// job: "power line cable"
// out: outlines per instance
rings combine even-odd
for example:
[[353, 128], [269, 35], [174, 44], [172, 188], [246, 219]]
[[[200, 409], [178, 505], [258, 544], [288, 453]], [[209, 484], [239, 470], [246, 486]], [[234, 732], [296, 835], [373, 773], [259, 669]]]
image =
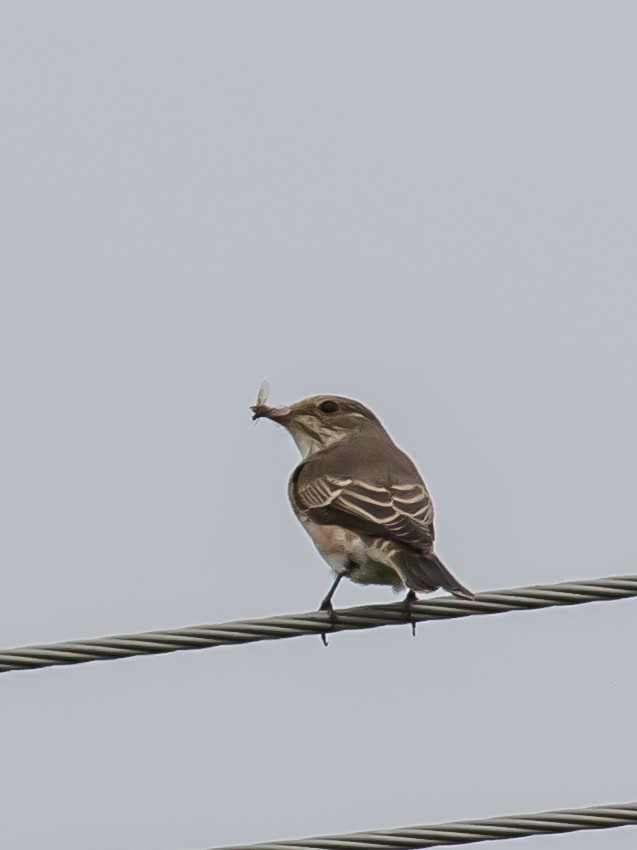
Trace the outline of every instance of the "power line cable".
[[504, 840], [524, 837], [637, 825], [637, 802], [585, 808], [557, 810], [476, 820], [467, 820], [386, 830], [379, 830], [246, 845], [211, 848], [211, 850], [397, 850], [468, 844], [491, 840]]
[[338, 609], [333, 622], [327, 612], [321, 611], [223, 623], [75, 641], [19, 647], [0, 651], [0, 673], [4, 672], [74, 664], [221, 646], [353, 630], [370, 629], [385, 626], [546, 608], [556, 606], [568, 606], [600, 601], [613, 601], [637, 596], [637, 574], [593, 580], [534, 586], [477, 594], [474, 600], [445, 597], [414, 602], [408, 611], [403, 603]]

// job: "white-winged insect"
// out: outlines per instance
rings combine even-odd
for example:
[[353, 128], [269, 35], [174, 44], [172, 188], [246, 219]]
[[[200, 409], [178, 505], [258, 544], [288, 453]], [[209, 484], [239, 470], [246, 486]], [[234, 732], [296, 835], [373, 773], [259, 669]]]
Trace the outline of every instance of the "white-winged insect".
[[258, 392], [256, 402], [251, 408], [253, 412], [253, 420], [256, 420], [266, 412], [269, 408], [267, 404], [267, 400], [270, 394], [270, 386], [267, 380], [264, 380], [261, 384]]

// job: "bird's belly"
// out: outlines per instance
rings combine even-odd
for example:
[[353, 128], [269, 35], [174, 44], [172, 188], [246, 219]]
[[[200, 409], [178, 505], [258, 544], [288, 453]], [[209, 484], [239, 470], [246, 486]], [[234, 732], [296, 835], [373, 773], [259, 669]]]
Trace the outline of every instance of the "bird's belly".
[[395, 569], [386, 562], [382, 562], [378, 557], [383, 557], [374, 542], [366, 539], [357, 532], [334, 525], [321, 525], [308, 520], [301, 520], [321, 555], [336, 573], [345, 575], [353, 581], [362, 584], [374, 584], [391, 585], [398, 588], [403, 586], [403, 581]]

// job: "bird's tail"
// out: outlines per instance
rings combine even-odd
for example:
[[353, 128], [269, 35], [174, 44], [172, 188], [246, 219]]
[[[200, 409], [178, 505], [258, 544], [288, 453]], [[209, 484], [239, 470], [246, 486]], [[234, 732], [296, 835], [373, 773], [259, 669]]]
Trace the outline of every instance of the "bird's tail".
[[445, 589], [456, 596], [470, 599], [474, 599], [474, 594], [460, 583], [433, 552], [426, 555], [408, 552], [403, 549], [397, 559], [397, 564], [407, 587], [415, 591], [430, 592], [439, 588]]

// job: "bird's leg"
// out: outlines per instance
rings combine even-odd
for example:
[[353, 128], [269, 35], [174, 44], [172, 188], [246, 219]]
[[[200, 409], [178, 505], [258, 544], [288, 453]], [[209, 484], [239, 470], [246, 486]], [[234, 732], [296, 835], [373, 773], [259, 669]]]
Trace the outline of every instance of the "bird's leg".
[[413, 618], [412, 608], [412, 604], [417, 601], [418, 597], [413, 589], [409, 589], [407, 594], [404, 600], [404, 604], [407, 612], [407, 615], [411, 624], [412, 636], [416, 637], [416, 622]]
[[343, 576], [340, 572], [336, 577], [329, 591], [325, 597], [322, 601], [320, 605], [319, 610], [324, 611], [333, 611], [332, 600], [334, 594]]
[[[332, 627], [336, 622], [336, 617], [332, 603], [332, 598], [343, 576], [344, 575], [339, 573], [335, 579], [327, 594], [320, 604], [319, 611], [324, 611], [328, 613]], [[328, 645], [327, 637], [325, 632], [322, 632], [321, 637], [324, 646]]]

